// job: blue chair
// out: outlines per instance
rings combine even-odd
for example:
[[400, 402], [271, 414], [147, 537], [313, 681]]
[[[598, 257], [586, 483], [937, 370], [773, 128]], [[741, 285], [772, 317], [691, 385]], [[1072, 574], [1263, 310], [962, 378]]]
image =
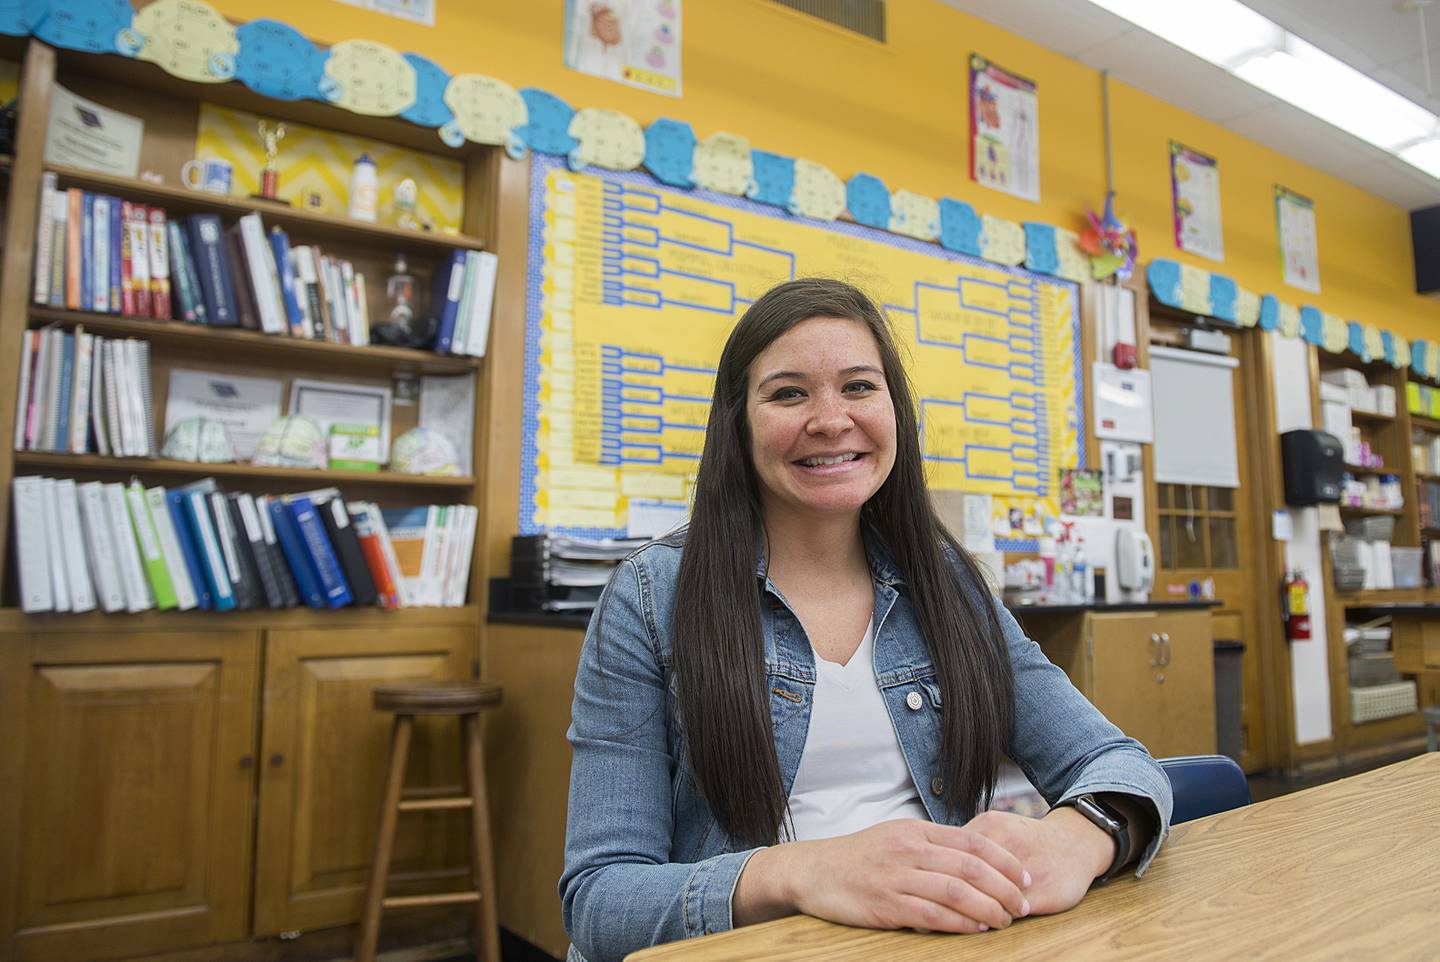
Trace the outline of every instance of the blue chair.
[[1171, 782], [1174, 804], [1171, 822], [1177, 824], [1250, 804], [1251, 798], [1247, 779], [1238, 764], [1229, 757], [1220, 755], [1164, 757], [1157, 760]]

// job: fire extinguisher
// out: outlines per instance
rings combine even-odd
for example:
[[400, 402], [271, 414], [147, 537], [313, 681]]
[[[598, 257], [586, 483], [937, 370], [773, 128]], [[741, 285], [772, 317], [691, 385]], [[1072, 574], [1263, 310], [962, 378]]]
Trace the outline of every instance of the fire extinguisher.
[[1309, 640], [1311, 636], [1311, 624], [1309, 590], [1308, 583], [1299, 571], [1287, 572], [1282, 588], [1282, 610], [1286, 631], [1286, 636], [1289, 641]]

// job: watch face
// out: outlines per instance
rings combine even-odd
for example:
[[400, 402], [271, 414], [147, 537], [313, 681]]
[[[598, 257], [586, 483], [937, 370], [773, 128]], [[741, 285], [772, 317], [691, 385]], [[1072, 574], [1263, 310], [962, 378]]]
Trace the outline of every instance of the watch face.
[[1107, 805], [1092, 796], [1086, 795], [1076, 799], [1076, 806], [1094, 822], [1113, 834], [1123, 831], [1126, 827], [1126, 820]]

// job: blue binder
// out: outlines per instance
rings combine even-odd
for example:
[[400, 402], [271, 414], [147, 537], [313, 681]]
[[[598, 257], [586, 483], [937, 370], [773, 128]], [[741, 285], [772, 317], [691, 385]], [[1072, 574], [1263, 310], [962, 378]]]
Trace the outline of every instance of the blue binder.
[[181, 552], [192, 583], [196, 589], [198, 607], [202, 610], [212, 610], [214, 606], [214, 597], [199, 557], [187, 512], [184, 506], [184, 496], [181, 492], [167, 490], [165, 497]]
[[306, 496], [297, 496], [287, 500], [286, 505], [296, 525], [306, 553], [313, 562], [327, 605], [333, 609], [350, 603], [354, 598], [344, 577], [337, 557], [313, 502]]
[[[236, 602], [223, 557], [223, 551], [207, 505], [207, 495], [203, 490], [187, 490], [180, 492], [196, 546], [205, 582], [211, 593], [215, 611], [234, 610]], [[212, 563], [210, 551], [205, 548], [206, 543], [212, 546], [215, 556], [219, 558], [219, 569]]]
[[326, 608], [326, 596], [321, 586], [318, 574], [306, 550], [299, 530], [285, 504], [278, 499], [271, 501], [268, 505], [277, 538], [294, 576], [297, 588], [305, 604], [313, 608]]

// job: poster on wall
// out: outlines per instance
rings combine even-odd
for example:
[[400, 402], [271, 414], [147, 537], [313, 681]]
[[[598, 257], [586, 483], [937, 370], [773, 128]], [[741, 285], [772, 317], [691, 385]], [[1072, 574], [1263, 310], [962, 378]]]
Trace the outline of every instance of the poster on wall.
[[1223, 262], [1223, 244], [1218, 165], [1217, 160], [1174, 141], [1170, 141], [1173, 215], [1176, 248]]
[[338, 0], [342, 3], [431, 27], [435, 24], [435, 0]]
[[1038, 99], [1036, 83], [1003, 69], [978, 55], [972, 55], [970, 77], [971, 175], [977, 183], [1033, 201], [1040, 200], [1038, 137]]
[[1275, 187], [1278, 234], [1285, 284], [1314, 293], [1320, 293], [1317, 239], [1313, 200], [1278, 185]]
[[602, 3], [591, 0], [566, 0], [564, 22], [564, 63], [570, 69], [658, 93], [676, 97], [681, 96], [681, 0], [608, 0]]

